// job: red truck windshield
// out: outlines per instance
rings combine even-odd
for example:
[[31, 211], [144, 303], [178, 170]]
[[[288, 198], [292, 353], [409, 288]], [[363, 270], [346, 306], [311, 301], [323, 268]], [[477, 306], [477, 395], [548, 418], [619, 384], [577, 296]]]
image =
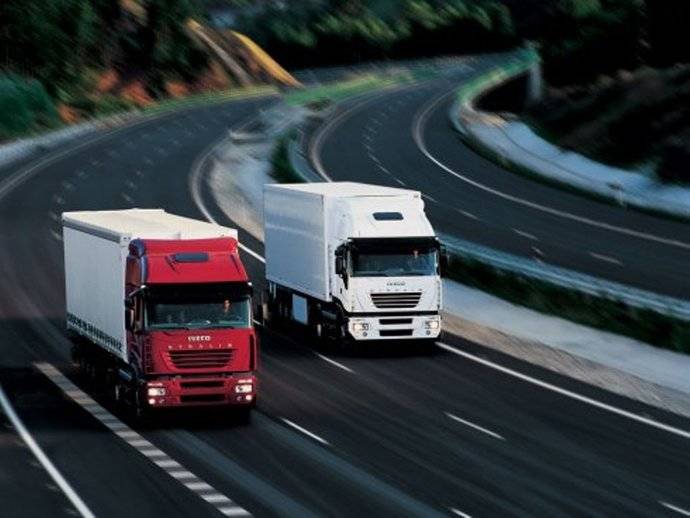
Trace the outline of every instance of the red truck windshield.
[[202, 287], [192, 286], [158, 287], [152, 287], [147, 294], [146, 301], [146, 327], [151, 330], [162, 329], [199, 329], [222, 328], [246, 328], [251, 326], [251, 303], [250, 296], [246, 291], [230, 285], [221, 286], [217, 285]]

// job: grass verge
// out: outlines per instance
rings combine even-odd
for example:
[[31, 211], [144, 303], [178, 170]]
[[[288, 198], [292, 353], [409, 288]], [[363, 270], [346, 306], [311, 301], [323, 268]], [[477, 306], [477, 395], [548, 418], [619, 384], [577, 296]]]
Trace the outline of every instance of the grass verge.
[[655, 346], [689, 354], [690, 350], [690, 322], [649, 310], [635, 308], [618, 301], [590, 295], [560, 287], [553, 284], [495, 268], [475, 260], [453, 255], [445, 273], [448, 278], [492, 294], [507, 301], [538, 311], [566, 319], [580, 324], [636, 339]]

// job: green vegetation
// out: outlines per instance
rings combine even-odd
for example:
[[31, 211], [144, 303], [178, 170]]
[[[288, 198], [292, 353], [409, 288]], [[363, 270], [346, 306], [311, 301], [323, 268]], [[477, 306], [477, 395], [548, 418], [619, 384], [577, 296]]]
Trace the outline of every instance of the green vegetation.
[[41, 127], [52, 127], [58, 124], [58, 118], [54, 104], [42, 84], [36, 80], [29, 80], [13, 75], [0, 75], [0, 121], [0, 140], [11, 138], [15, 136], [27, 133]]
[[403, 80], [403, 76], [395, 78], [386, 78], [372, 74], [357, 77], [349, 80], [341, 81], [313, 88], [295, 91], [288, 94], [285, 99], [288, 104], [296, 105], [333, 103], [371, 90], [383, 88], [397, 84]]
[[571, 149], [603, 162], [625, 167], [645, 163], [655, 163], [659, 177], [665, 181], [690, 183], [690, 64], [667, 69], [642, 68], [634, 72], [621, 72], [612, 78], [604, 78], [590, 85], [550, 89], [542, 102], [530, 108], [526, 114], [527, 121], [543, 135], [564, 148]]
[[290, 143], [294, 138], [294, 134], [289, 133], [280, 137], [275, 146], [271, 158], [271, 175], [278, 183], [302, 183], [305, 181], [299, 173], [292, 167], [289, 157], [289, 149]]
[[259, 15], [245, 19], [240, 26], [280, 62], [288, 66], [313, 66], [387, 58], [405, 58], [444, 54], [453, 54], [507, 48], [516, 42], [510, 11], [497, 0], [406, 0], [398, 2], [379, 0], [332, 0], [327, 2], [290, 4], [289, 15], [281, 9], [268, 9]]
[[555, 315], [574, 322], [634, 338], [656, 346], [690, 354], [690, 322], [660, 314], [653, 311], [634, 308], [621, 302], [601, 297], [588, 295], [531, 278], [500, 270], [473, 260], [452, 255], [450, 264], [445, 273], [451, 279], [493, 294], [508, 301], [545, 313]]
[[[106, 114], [139, 106], [166, 95], [164, 85], [167, 80], [191, 81], [206, 70], [206, 55], [196, 47], [185, 33], [184, 23], [190, 17], [203, 15], [203, 11], [195, 0], [145, 0], [125, 2], [118, 0], [4, 0], [0, 5], [0, 45], [3, 60], [0, 69], [0, 102], [2, 106], [0, 121], [0, 140], [51, 127], [59, 122], [57, 111], [66, 123], [90, 116]], [[102, 78], [109, 73], [114, 77], [110, 84]]]

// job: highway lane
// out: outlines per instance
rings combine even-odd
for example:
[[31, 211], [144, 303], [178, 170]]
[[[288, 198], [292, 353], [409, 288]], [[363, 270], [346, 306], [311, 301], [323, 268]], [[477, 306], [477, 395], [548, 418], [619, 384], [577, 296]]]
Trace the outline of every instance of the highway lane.
[[[451, 126], [448, 115], [453, 99], [452, 92], [462, 79], [438, 81], [407, 90], [401, 94], [392, 92], [351, 103], [347, 110], [324, 124], [311, 140], [311, 152], [315, 162], [334, 180], [347, 179], [414, 188], [424, 192], [433, 224], [440, 231], [517, 255], [536, 258], [549, 263], [641, 288], [686, 299], [690, 282], [684, 272], [690, 258], [690, 225], [660, 218], [587, 199], [509, 172], [475, 153], [465, 145]], [[487, 66], [479, 60], [477, 67]]]
[[[308, 340], [264, 331], [261, 412], [250, 427], [236, 427], [223, 418], [194, 418], [191, 424], [167, 421], [152, 429], [141, 430], [142, 435], [221, 492], [255, 514], [376, 514], [430, 515], [455, 509], [474, 515], [555, 514], [660, 514], [662, 499], [687, 507], [688, 440], [539, 388], [441, 350], [430, 356], [408, 352], [358, 356], [320, 352], [350, 371], [321, 359]], [[0, 253], [0, 267], [6, 281], [2, 288], [2, 329], [8, 330], [17, 364], [29, 366], [37, 359], [52, 361], [70, 374], [62, 331], [63, 307], [61, 249], [56, 216], [61, 210], [156, 205], [189, 216], [201, 216], [188, 187], [188, 174], [198, 154], [228, 126], [250, 114], [256, 105], [239, 103], [222, 109], [203, 109], [121, 133], [51, 165], [0, 200], [0, 229], [12, 245]], [[213, 511], [192, 494], [178, 488], [95, 421], [63, 398], [46, 381], [35, 383], [32, 378], [18, 377], [37, 388], [38, 408], [20, 408], [29, 428], [46, 431], [37, 439], [47, 445], [78, 490], [99, 515], [112, 516], [126, 494], [131, 492], [133, 505], [147, 497], [150, 508], [177, 515], [196, 505], [198, 515]], [[593, 397], [687, 429], [688, 422], [494, 354], [479, 345], [454, 340], [454, 345]], [[84, 438], [82, 451], [100, 450], [102, 455], [92, 459], [63, 444], [65, 437], [78, 433]], [[263, 273], [261, 262], [244, 256], [254, 280], [261, 286]], [[124, 480], [117, 496], [102, 490], [110, 476]], [[261, 245], [243, 236], [242, 240], [261, 254]], [[8, 384], [11, 394], [22, 393], [22, 384]], [[217, 209], [208, 207], [219, 221], [227, 222]], [[173, 139], [184, 143], [171, 152]], [[142, 473], [143, 480], [131, 478], [131, 472]], [[58, 443], [50, 443], [47, 435], [58, 436]], [[45, 406], [59, 409], [46, 415]], [[93, 468], [108, 465], [108, 472]], [[96, 391], [97, 400], [109, 405]], [[98, 476], [85, 479], [94, 469]]]

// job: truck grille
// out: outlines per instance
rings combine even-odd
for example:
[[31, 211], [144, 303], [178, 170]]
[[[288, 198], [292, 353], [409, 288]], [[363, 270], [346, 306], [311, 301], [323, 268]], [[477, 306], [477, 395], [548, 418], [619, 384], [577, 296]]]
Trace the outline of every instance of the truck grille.
[[173, 350], [169, 351], [169, 357], [174, 366], [179, 369], [197, 369], [220, 368], [226, 367], [233, 358], [233, 349], [220, 349], [218, 350]]
[[371, 293], [371, 298], [374, 305], [380, 309], [407, 309], [416, 307], [421, 299], [421, 292], [411, 292], [403, 293], [395, 292], [393, 293]]

